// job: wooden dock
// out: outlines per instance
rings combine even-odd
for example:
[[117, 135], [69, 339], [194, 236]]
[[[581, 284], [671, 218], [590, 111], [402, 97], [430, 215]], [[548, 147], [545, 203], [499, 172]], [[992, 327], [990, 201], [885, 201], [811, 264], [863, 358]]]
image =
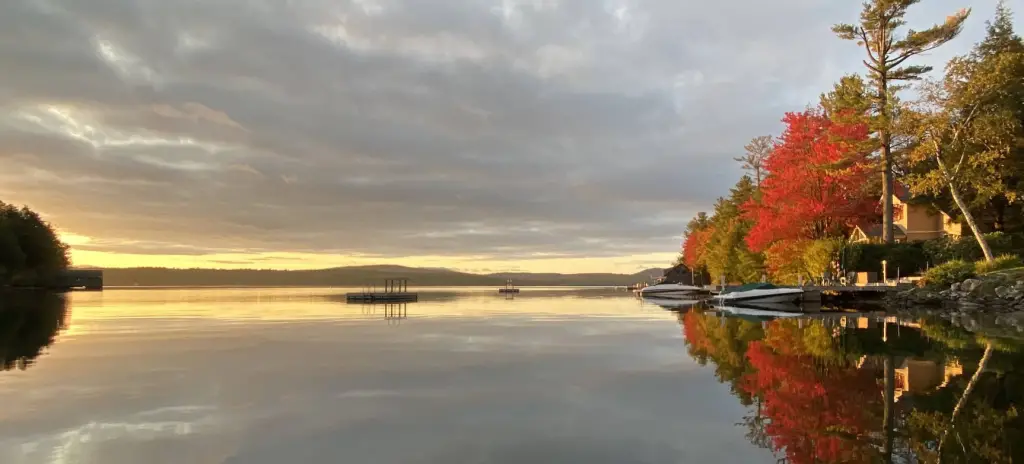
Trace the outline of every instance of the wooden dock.
[[418, 293], [408, 291], [407, 279], [387, 279], [383, 291], [379, 291], [374, 287], [365, 289], [361, 292], [347, 293], [346, 298], [347, 302], [354, 303], [385, 303], [414, 302], [418, 301]]

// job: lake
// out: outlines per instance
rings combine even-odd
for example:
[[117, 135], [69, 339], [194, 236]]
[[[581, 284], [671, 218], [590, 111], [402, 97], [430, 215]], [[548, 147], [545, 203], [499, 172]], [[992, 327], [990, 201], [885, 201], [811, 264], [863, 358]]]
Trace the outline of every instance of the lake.
[[498, 296], [493, 289], [433, 289], [407, 305], [346, 305], [342, 289], [113, 289], [93, 293], [0, 295], [0, 462], [8, 464], [49, 463], [533, 463], [651, 463], [906, 462], [994, 462], [1024, 462], [1024, 373], [1023, 334], [1012, 328], [971, 325], [972, 332], [939, 316], [900, 317], [855, 313], [779, 319], [723, 316], [709, 309], [674, 310], [640, 302], [629, 293], [606, 289], [526, 289], [514, 297]]

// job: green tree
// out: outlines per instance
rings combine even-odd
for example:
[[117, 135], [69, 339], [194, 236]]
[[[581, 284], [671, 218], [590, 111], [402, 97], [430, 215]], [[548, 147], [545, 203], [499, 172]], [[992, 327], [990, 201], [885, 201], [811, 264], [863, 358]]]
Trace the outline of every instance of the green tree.
[[753, 252], [747, 247], [745, 238], [753, 224], [751, 220], [744, 215], [741, 206], [757, 195], [757, 188], [749, 176], [743, 176], [731, 190], [729, 198], [720, 198], [716, 204], [712, 224], [712, 229], [704, 259], [704, 263], [713, 280], [717, 281], [724, 277], [729, 281], [751, 282], [759, 280], [764, 271], [764, 259], [762, 254]]
[[1009, 11], [1000, 4], [995, 20], [989, 23], [988, 35], [970, 54], [950, 60], [944, 80], [929, 82], [922, 86], [922, 97], [911, 123], [916, 127], [919, 142], [913, 161], [926, 168], [917, 170], [909, 179], [913, 191], [936, 195], [947, 189], [963, 218], [974, 234], [987, 260], [993, 260], [993, 254], [974, 212], [985, 207], [993, 212], [997, 230], [1002, 228], [1007, 207], [1019, 201], [1024, 179], [1024, 54], [1024, 42], [1013, 33]]
[[1024, 41], [1013, 32], [1010, 10], [1000, 3], [994, 19], [988, 22], [987, 35], [969, 55], [953, 59], [947, 68], [946, 84], [951, 96], [962, 112], [978, 106], [973, 122], [966, 129], [966, 148], [972, 158], [992, 158], [999, 166], [990, 177], [965, 193], [972, 198], [971, 206], [988, 210], [995, 231], [1006, 230], [1007, 219], [1017, 219], [1015, 226], [1022, 227], [1020, 205], [1024, 195]]
[[867, 68], [872, 90], [873, 107], [877, 118], [877, 132], [881, 153], [883, 180], [883, 239], [887, 244], [894, 241], [892, 195], [894, 191], [892, 137], [893, 111], [889, 96], [898, 89], [894, 82], [915, 80], [932, 68], [927, 66], [904, 65], [910, 58], [938, 47], [951, 40], [959, 34], [970, 10], [964, 9], [948, 17], [945, 22], [921, 31], [909, 30], [905, 36], [897, 37], [899, 29], [905, 25], [904, 17], [908, 8], [921, 0], [870, 0], [864, 4], [858, 24], [837, 24], [832, 29], [842, 39], [855, 41], [866, 50], [867, 58], [864, 63]]
[[16, 285], [37, 286], [49, 281], [60, 271], [66, 269], [69, 264], [68, 249], [58, 238], [53, 228], [36, 213], [26, 207], [19, 208], [0, 202], [0, 285]]
[[819, 101], [826, 117], [835, 122], [858, 123], [868, 123], [869, 127], [874, 128], [876, 119], [874, 105], [870, 87], [859, 74], [851, 74], [843, 77], [834, 85], [832, 90], [819, 96]]
[[962, 190], [993, 175], [998, 167], [995, 154], [971, 153], [968, 147], [969, 129], [980, 106], [976, 104], [965, 112], [957, 104], [955, 99], [941, 83], [933, 82], [922, 88], [922, 98], [918, 103], [918, 111], [908, 121], [918, 129], [919, 142], [911, 158], [916, 163], [928, 163], [936, 167], [908, 177], [911, 190], [917, 192], [933, 192], [947, 189], [978, 242], [986, 261], [994, 260], [994, 255], [970, 209], [967, 199], [962, 195]]

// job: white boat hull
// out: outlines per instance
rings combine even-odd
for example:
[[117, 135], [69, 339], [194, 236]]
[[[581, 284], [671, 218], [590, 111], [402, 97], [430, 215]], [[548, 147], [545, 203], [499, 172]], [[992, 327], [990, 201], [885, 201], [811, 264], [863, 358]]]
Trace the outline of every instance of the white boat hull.
[[644, 298], [668, 298], [681, 299], [692, 298], [698, 294], [698, 292], [690, 291], [664, 291], [660, 292], [641, 292], [641, 296]]
[[798, 289], [767, 289], [765, 290], [753, 290], [738, 292], [721, 294], [716, 296], [716, 300], [723, 303], [736, 303], [740, 304], [745, 303], [753, 304], [762, 303], [790, 303], [800, 301], [804, 290]]
[[640, 290], [641, 297], [670, 298], [691, 298], [705, 292], [705, 290], [699, 287], [676, 284], [659, 284], [647, 287]]

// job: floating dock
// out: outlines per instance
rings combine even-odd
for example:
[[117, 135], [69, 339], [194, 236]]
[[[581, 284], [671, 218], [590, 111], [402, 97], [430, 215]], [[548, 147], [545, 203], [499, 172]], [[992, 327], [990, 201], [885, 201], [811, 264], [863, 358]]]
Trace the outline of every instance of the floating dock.
[[383, 291], [379, 291], [374, 287], [369, 288], [359, 292], [347, 293], [346, 298], [347, 302], [367, 303], [378, 303], [414, 302], [418, 301], [418, 293], [408, 291], [407, 283], [407, 279], [387, 279]]
[[518, 293], [520, 292], [520, 289], [514, 287], [512, 283], [511, 278], [505, 282], [505, 287], [497, 289], [499, 294]]

